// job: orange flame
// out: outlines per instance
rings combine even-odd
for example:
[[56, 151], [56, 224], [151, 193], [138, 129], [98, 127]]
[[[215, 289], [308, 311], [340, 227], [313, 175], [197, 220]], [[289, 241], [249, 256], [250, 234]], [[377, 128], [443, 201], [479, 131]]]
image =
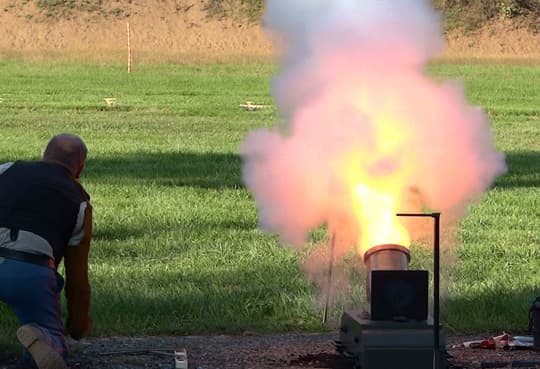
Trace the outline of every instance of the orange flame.
[[377, 245], [390, 243], [402, 245], [408, 247], [410, 243], [410, 239], [408, 231], [401, 223], [396, 214], [399, 211], [398, 196], [394, 195], [389, 192], [380, 191], [363, 184], [355, 186], [355, 194], [358, 200], [354, 207], [354, 211], [361, 226], [361, 234], [358, 247], [361, 255], [370, 248]]
[[408, 172], [408, 163], [401, 153], [409, 138], [406, 132], [403, 132], [403, 124], [398, 125], [399, 118], [392, 114], [389, 106], [378, 111], [364, 109], [361, 98], [357, 103], [357, 108], [370, 115], [376, 131], [374, 135], [375, 143], [370, 149], [357, 154], [363, 158], [368, 164], [361, 165], [362, 160], [358, 159], [355, 166], [350, 161], [346, 169], [349, 187], [352, 194], [352, 208], [360, 229], [360, 234], [357, 243], [357, 249], [361, 256], [370, 248], [378, 245], [391, 243], [409, 247], [410, 243], [410, 234], [395, 214], [403, 210], [403, 194], [406, 187], [406, 179]]

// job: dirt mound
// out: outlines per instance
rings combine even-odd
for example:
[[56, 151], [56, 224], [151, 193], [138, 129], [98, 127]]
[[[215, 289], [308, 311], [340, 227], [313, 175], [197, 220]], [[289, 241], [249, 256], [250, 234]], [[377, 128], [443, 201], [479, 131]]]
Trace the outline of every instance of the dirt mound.
[[[274, 51], [272, 46], [260, 24], [243, 20], [238, 17], [212, 17], [209, 0], [183, 0], [99, 2], [99, 7], [43, 8], [43, 2], [29, 1], [0, 0], [0, 57], [22, 57], [34, 59], [55, 59], [89, 61], [114, 61], [123, 62], [127, 57], [127, 23], [129, 22], [132, 33], [131, 41], [135, 62], [176, 62], [180, 63], [207, 62], [247, 62], [272, 60]], [[540, 60], [540, 33], [531, 32], [513, 19], [494, 21], [477, 31], [466, 33], [455, 31], [448, 33], [448, 48], [443, 56], [453, 58], [512, 58]]]
[[248, 61], [253, 58], [269, 58], [272, 54], [272, 48], [260, 25], [228, 18], [216, 19], [209, 14], [207, 1], [196, 0], [182, 1], [174, 1], [170, 0], [141, 2], [129, 1], [120, 8], [111, 7], [91, 12], [76, 9], [61, 17], [56, 17], [33, 3], [8, 0], [0, 0], [0, 48], [0, 52], [6, 56], [22, 54], [42, 58], [55, 58], [105, 60], [122, 60], [127, 46], [127, 22], [129, 22], [132, 33], [131, 39], [135, 60], [156, 62], [173, 60], [184, 61], [217, 61], [231, 59]]
[[447, 49], [445, 53], [445, 57], [456, 58], [497, 58], [540, 60], [540, 32], [534, 32], [529, 28], [530, 20], [500, 18], [487, 23], [482, 27], [476, 30], [467, 32], [459, 30], [454, 30], [447, 35]]

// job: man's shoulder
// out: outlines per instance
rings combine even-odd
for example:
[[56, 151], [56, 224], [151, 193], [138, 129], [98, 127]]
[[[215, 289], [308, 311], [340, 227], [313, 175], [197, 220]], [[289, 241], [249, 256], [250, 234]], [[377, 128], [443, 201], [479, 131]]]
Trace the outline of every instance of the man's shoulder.
[[4, 164], [0, 164], [0, 174], [1, 174], [11, 168], [28, 169], [32, 170], [31, 169], [39, 166], [41, 162], [40, 161], [22, 160], [15, 160], [17, 161], [2, 163]]
[[8, 162], [6, 163], [0, 164], [0, 175], [2, 174], [10, 168], [14, 163], [15, 162]]
[[83, 195], [84, 198], [87, 203], [90, 204], [90, 196], [88, 192], [82, 187], [82, 184], [81, 187]]
[[89, 194], [78, 180], [73, 180], [73, 182], [81, 193], [83, 197], [84, 201], [88, 202], [88, 204], [90, 200], [90, 196]]

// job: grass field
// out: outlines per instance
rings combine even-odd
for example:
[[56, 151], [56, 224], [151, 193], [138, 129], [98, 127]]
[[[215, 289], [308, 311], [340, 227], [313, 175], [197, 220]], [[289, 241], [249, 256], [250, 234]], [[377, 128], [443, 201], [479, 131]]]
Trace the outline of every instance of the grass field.
[[[302, 274], [298, 262], [300, 255], [279, 245], [277, 238], [257, 231], [257, 213], [254, 201], [241, 182], [239, 147], [249, 130], [277, 123], [276, 108], [248, 113], [237, 106], [247, 100], [272, 105], [270, 90], [271, 66], [189, 66], [165, 65], [139, 66], [129, 77], [122, 66], [59, 64], [33, 64], [5, 61], [0, 62], [0, 162], [38, 158], [47, 140], [54, 134], [65, 130], [82, 135], [89, 147], [89, 159], [83, 182], [92, 196], [95, 212], [95, 235], [91, 254], [92, 310], [95, 335], [184, 334], [321, 330], [321, 309], [314, 304], [317, 289]], [[540, 66], [436, 64], [428, 71], [438, 78], [462, 79], [471, 102], [484, 107], [492, 120], [497, 147], [506, 153], [509, 171], [479, 203], [475, 204], [461, 225], [459, 249], [449, 285], [449, 296], [444, 303], [443, 323], [453, 332], [522, 330], [526, 327], [528, 305], [540, 292], [540, 87]], [[13, 341], [16, 322], [5, 306], [0, 305], [0, 343]], [[117, 104], [109, 108], [102, 99], [115, 96]]]

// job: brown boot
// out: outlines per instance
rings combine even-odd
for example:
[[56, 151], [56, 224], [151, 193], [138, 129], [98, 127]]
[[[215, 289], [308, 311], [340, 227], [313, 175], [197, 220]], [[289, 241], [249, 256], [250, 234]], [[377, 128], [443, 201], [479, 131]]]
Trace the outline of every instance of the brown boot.
[[17, 331], [17, 337], [21, 344], [26, 348], [33, 358], [36, 364], [39, 369], [68, 369], [68, 367], [61, 355], [52, 348], [46, 341], [41, 331], [33, 325], [22, 325]]

